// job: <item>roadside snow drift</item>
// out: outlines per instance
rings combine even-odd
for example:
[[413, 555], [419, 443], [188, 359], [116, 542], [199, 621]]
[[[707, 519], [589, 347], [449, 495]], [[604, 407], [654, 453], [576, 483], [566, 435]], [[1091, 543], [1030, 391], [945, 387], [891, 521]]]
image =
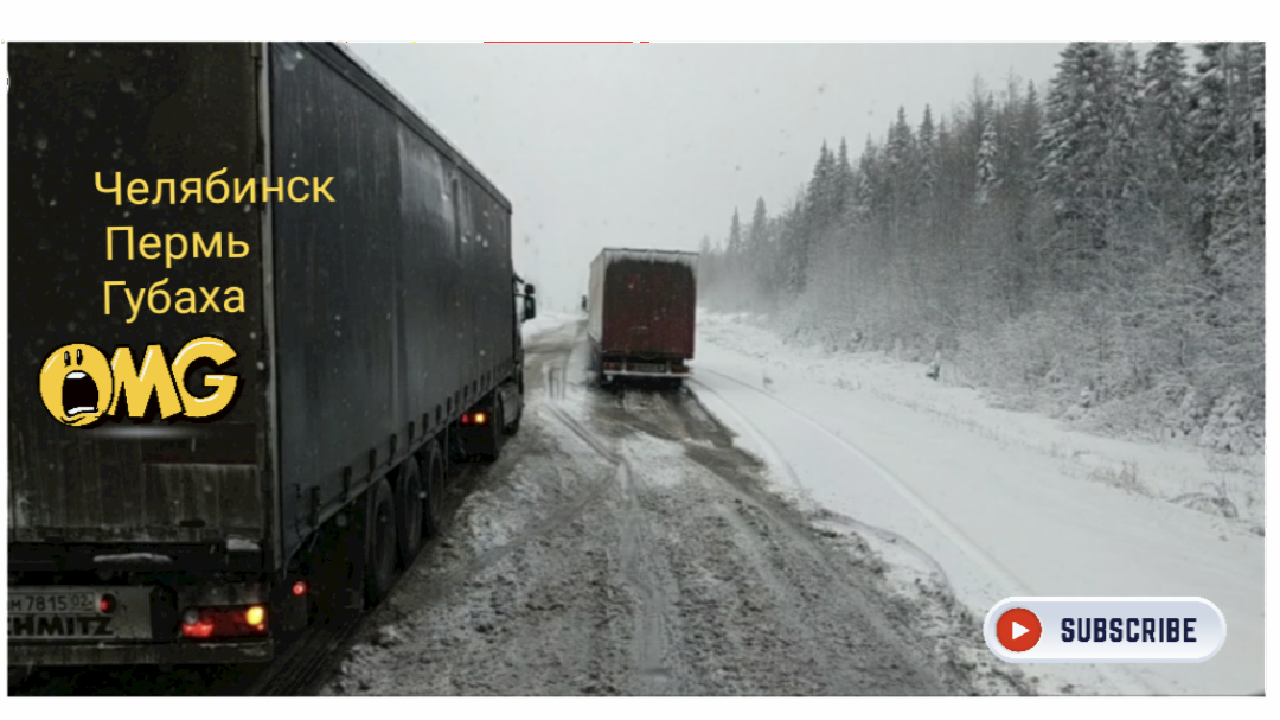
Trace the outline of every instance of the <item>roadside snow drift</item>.
[[1207, 598], [1223, 611], [1229, 627], [1225, 648], [1207, 663], [1182, 665], [1022, 666], [1042, 678], [1038, 692], [1154, 694], [1251, 694], [1263, 688], [1264, 628], [1263, 479], [1241, 463], [1225, 466], [1186, 449], [1143, 445], [1070, 432], [1044, 418], [989, 408], [973, 391], [945, 387], [926, 378], [923, 366], [903, 366], [879, 357], [796, 350], [739, 317], [701, 312], [694, 390], [711, 411], [739, 434], [743, 447], [770, 463], [778, 491], [816, 508], [824, 508], [863, 525], [862, 533], [883, 546], [910, 544], [921, 552], [912, 560], [896, 551], [897, 558], [926, 567], [934, 561], [978, 622], [997, 601], [1010, 596], [1174, 596]]

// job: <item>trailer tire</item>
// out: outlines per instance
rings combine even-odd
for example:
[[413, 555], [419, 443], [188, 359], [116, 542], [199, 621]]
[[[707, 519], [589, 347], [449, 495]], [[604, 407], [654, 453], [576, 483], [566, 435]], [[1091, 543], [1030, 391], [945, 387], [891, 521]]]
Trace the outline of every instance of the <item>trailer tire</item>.
[[417, 459], [411, 456], [403, 463], [396, 489], [400, 496], [397, 506], [399, 511], [396, 525], [399, 560], [401, 567], [408, 568], [421, 550], [424, 534], [423, 528], [426, 504], [426, 494], [420, 469]]
[[393, 582], [397, 557], [396, 546], [396, 515], [393, 494], [389, 483], [384, 477], [369, 491], [365, 527], [368, 551], [365, 576], [365, 596], [368, 607], [377, 606], [389, 591]]
[[443, 457], [438, 443], [433, 440], [428, 445], [425, 451], [425, 462], [426, 472], [424, 485], [426, 493], [426, 497], [423, 529], [427, 538], [437, 537], [441, 532], [443, 524], [445, 490]]

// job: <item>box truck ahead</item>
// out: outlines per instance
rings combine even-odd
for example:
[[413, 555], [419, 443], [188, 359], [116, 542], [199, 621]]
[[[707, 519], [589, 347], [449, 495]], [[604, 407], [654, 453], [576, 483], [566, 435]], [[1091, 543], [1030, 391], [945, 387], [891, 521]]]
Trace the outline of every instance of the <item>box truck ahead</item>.
[[686, 363], [695, 356], [697, 253], [681, 251], [605, 248], [590, 264], [588, 304], [588, 330], [592, 367], [602, 384], [628, 378], [655, 379], [677, 386], [692, 373]]

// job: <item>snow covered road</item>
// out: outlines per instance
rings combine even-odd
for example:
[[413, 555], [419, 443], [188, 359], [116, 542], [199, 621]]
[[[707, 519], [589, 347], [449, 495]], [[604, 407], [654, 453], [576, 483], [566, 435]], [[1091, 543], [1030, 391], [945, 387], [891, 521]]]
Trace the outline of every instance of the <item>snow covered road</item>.
[[886, 567], [846, 523], [828, 512], [824, 530], [768, 489], [767, 468], [734, 446], [732, 437], [691, 397], [638, 392], [610, 395], [585, 385], [580, 324], [574, 323], [530, 340], [527, 379], [530, 403], [523, 426], [497, 463], [483, 472], [442, 541], [428, 549], [367, 627], [340, 671], [325, 687], [325, 694], [713, 694], [955, 695], [1029, 692], [1021, 674], [996, 662], [982, 645], [978, 621], [941, 595], [893, 593]]
[[[1052, 434], [1035, 416], [1000, 416], [1008, 425], [993, 429], [990, 411], [948, 394], [948, 413], [926, 399], [893, 397], [885, 389], [891, 370], [846, 368], [833, 379], [752, 327], [715, 317], [700, 320], [696, 378], [685, 395], [601, 392], [587, 385], [581, 323], [566, 317], [529, 340], [529, 415], [497, 465], [484, 470], [443, 542], [429, 548], [383, 610], [368, 623], [362, 640], [324, 692], [362, 694], [1254, 694], [1263, 687], [1263, 539], [1256, 531], [1260, 508], [1230, 519], [1180, 506], [1105, 472], [1082, 473], [1054, 450], [1088, 444], [1094, 462], [1108, 468], [1113, 447], [1151, 459], [1142, 467], [1202, 472], [1176, 453]], [[1208, 598], [1224, 612], [1229, 628], [1225, 647], [1211, 662], [1186, 665], [1007, 665], [993, 658], [981, 638], [981, 620], [995, 602], [1010, 596], [1187, 596]], [[904, 388], [925, 383], [916, 367], [899, 378]], [[1037, 442], [1018, 441], [1026, 427], [1035, 427]]]

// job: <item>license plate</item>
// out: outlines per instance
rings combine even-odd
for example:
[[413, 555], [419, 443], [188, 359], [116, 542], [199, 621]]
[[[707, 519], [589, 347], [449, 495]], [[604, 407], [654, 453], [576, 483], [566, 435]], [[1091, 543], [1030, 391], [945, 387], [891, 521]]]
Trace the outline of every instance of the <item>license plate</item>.
[[[139, 639], [150, 639], [151, 633], [149, 589], [140, 587], [106, 588], [55, 588], [9, 589], [8, 638], [12, 641], [69, 641]], [[115, 598], [110, 613], [102, 613], [99, 603], [105, 593]]]
[[37, 615], [44, 614], [81, 615], [97, 615], [99, 611], [99, 600], [98, 593], [92, 592], [24, 592], [11, 590], [9, 594], [9, 614]]

